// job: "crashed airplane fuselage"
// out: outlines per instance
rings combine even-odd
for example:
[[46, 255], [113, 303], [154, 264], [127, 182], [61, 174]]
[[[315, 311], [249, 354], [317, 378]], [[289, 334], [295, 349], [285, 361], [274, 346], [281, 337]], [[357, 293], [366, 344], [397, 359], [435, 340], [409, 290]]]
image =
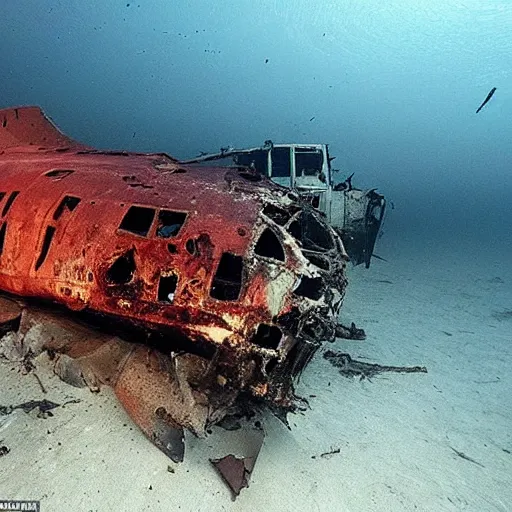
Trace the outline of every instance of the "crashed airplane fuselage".
[[[84, 146], [63, 135], [36, 106], [0, 110], [0, 290], [19, 296], [42, 299], [63, 305], [71, 310], [89, 312], [158, 333], [165, 341], [159, 348], [167, 362], [159, 367], [160, 377], [140, 375], [147, 371], [140, 357], [131, 369], [128, 355], [118, 371], [145, 382], [145, 388], [123, 382], [124, 391], [118, 393], [129, 413], [154, 441], [156, 425], [185, 426], [200, 435], [208, 423], [215, 422], [242, 392], [263, 399], [279, 408], [289, 408], [293, 401], [293, 377], [300, 373], [322, 342], [333, 339], [346, 285], [344, 269], [348, 258], [338, 235], [312, 207], [287, 189], [243, 168], [211, 168], [183, 165], [167, 155], [100, 151]], [[157, 404], [176, 372], [176, 354], [194, 353], [194, 363], [185, 373], [188, 390], [208, 410], [201, 424]], [[146, 398], [153, 405], [143, 413], [139, 412]]]

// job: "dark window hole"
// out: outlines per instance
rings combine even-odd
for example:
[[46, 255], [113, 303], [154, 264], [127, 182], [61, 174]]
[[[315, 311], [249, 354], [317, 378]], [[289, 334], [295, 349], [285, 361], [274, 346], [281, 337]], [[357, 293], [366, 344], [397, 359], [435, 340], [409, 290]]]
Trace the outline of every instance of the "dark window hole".
[[133, 233], [142, 236], [147, 236], [155, 215], [155, 209], [136, 206], [131, 206], [125, 215], [119, 227], [119, 229]]
[[178, 275], [173, 274], [166, 276], [160, 276], [158, 288], [158, 301], [163, 302], [173, 302], [177, 286], [178, 280]]
[[312, 195], [314, 196], [310, 196], [307, 200], [313, 207], [313, 208], [318, 209], [320, 204], [320, 195]]
[[302, 240], [304, 247], [314, 249], [318, 248], [326, 250], [332, 249], [335, 246], [331, 234], [325, 225], [318, 220], [315, 216], [310, 213], [302, 213], [300, 220], [301, 220], [302, 230]]
[[109, 284], [120, 285], [129, 283], [133, 278], [136, 268], [134, 257], [134, 250], [132, 249], [115, 260], [106, 273], [106, 279]]
[[293, 307], [290, 311], [282, 315], [277, 318], [277, 323], [285, 328], [289, 332], [294, 336], [297, 336], [301, 325], [302, 315], [300, 311], [297, 307]]
[[227, 301], [233, 301], [238, 299], [242, 287], [243, 265], [243, 258], [227, 252], [222, 255], [210, 289], [210, 296], [215, 299]]
[[285, 261], [285, 256], [284, 251], [282, 246], [274, 232], [270, 229], [266, 228], [263, 232], [255, 246], [255, 253], [262, 256], [275, 259], [279, 261]]
[[6, 215], [19, 193], [19, 191], [15, 191], [10, 194], [2, 211], [2, 217]]
[[185, 246], [187, 251], [190, 255], [196, 255], [197, 253], [197, 246], [196, 241], [192, 239], [188, 239], [186, 242]]
[[253, 182], [258, 182], [262, 180], [262, 176], [260, 174], [256, 173], [245, 172], [241, 172], [240, 171], [239, 176], [246, 180]]
[[2, 254], [4, 246], [7, 224], [8, 223], [4, 222], [1, 227], [0, 230], [0, 254]]
[[330, 269], [330, 265], [328, 260], [322, 256], [312, 253], [305, 251], [303, 251], [303, 255], [314, 265], [322, 269], [322, 270], [329, 271]]
[[157, 236], [163, 238], [168, 238], [177, 236], [186, 219], [187, 215], [186, 213], [167, 210], [161, 210], [159, 213], [158, 219]]
[[256, 332], [252, 338], [251, 342], [263, 348], [273, 349], [277, 349], [282, 337], [282, 331], [276, 326], [265, 324], [259, 324]]
[[263, 214], [275, 222], [279, 225], [283, 226], [287, 223], [290, 218], [290, 214], [286, 211], [278, 207], [271, 204], [267, 204], [263, 210]]
[[65, 196], [56, 209], [54, 213], [53, 218], [56, 222], [60, 218], [66, 209], [71, 212], [75, 209], [80, 202], [80, 198], [71, 196]]
[[35, 268], [36, 272], [41, 266], [47, 257], [52, 240], [55, 233], [55, 228], [52, 226], [47, 226], [46, 230], [41, 251], [39, 256], [36, 262]]
[[59, 180], [64, 178], [75, 172], [74, 170], [59, 169], [55, 169], [46, 173], [45, 174], [46, 177], [55, 178], [55, 180]]
[[176, 254], [177, 252], [177, 248], [175, 244], [173, 244], [169, 243], [167, 246], [168, 251], [172, 254]]
[[302, 242], [302, 228], [300, 223], [296, 220], [289, 225], [289, 226], [287, 230], [294, 238], [300, 242]]
[[267, 363], [265, 367], [265, 371], [267, 374], [267, 375], [269, 374], [274, 370], [278, 363], [278, 359], [277, 358], [273, 358]]
[[302, 276], [299, 284], [294, 291], [296, 295], [308, 298], [314, 300], [318, 300], [322, 297], [323, 293], [324, 284], [322, 278], [318, 277], [314, 278], [310, 278], [306, 276]]

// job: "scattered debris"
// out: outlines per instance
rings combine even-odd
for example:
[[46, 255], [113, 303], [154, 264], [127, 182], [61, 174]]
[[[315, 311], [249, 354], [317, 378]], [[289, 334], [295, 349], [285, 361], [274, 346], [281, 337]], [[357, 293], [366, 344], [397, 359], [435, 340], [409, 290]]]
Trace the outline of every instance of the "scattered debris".
[[354, 322], [352, 322], [350, 327], [347, 327], [341, 324], [336, 324], [336, 337], [351, 340], [357, 340], [361, 341], [366, 339], [366, 334], [364, 330], [365, 329], [357, 328]]
[[[331, 456], [335, 454], [339, 454], [341, 451], [341, 449], [339, 448], [334, 448], [336, 449], [331, 449], [330, 451], [320, 454], [320, 457], [323, 458], [330, 458]], [[318, 457], [314, 455], [310, 458], [315, 459]]]
[[345, 353], [339, 353], [329, 350], [324, 353], [324, 358], [330, 362], [334, 366], [339, 369], [340, 374], [346, 377], [360, 377], [360, 379], [371, 378], [383, 372], [412, 373], [416, 372], [427, 373], [426, 367], [416, 366], [412, 367], [392, 366], [388, 366], [366, 363], [352, 359], [350, 355]]
[[46, 389], [42, 383], [37, 373], [33, 372], [32, 374], [33, 374], [37, 381], [40, 386], [42, 392], [45, 394], [47, 393]]
[[11, 414], [14, 410], [19, 409], [23, 410], [26, 414], [37, 408], [40, 409], [37, 416], [41, 418], [45, 418], [49, 416], [53, 416], [52, 410], [58, 407], [61, 407], [71, 403], [78, 403], [81, 401], [78, 399], [68, 400], [62, 404], [58, 404], [45, 399], [41, 400], [32, 400], [16, 405], [4, 406], [0, 405], [0, 415], [6, 415]]
[[460, 451], [457, 450], [451, 446], [450, 447], [457, 455], [458, 456], [463, 459], [473, 463], [483, 468], [485, 467], [484, 465], [472, 458], [468, 456], [464, 453]]
[[234, 454], [232, 453], [221, 458], [209, 460], [219, 473], [232, 492], [232, 497], [234, 501], [242, 489], [249, 486], [249, 481], [255, 464], [262, 447], [265, 436], [265, 433], [260, 422], [256, 421], [254, 426], [245, 429], [243, 439], [244, 447], [241, 453]]
[[331, 455], [335, 454], [339, 454], [341, 451], [340, 447], [335, 449], [331, 449], [330, 451], [322, 453], [322, 454], [319, 456], [323, 458], [327, 458]]
[[242, 489], [249, 486], [249, 479], [254, 467], [255, 459], [251, 457], [242, 458], [238, 458], [233, 455], [228, 455], [220, 459], [210, 459], [210, 461], [215, 467], [229, 487], [233, 494], [233, 500], [237, 497]]

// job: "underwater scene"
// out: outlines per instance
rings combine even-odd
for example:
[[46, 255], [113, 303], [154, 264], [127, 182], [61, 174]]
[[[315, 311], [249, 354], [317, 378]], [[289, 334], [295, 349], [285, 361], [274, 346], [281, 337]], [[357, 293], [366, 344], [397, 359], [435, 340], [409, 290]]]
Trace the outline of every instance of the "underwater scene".
[[0, 15], [0, 511], [317, 511], [356, 512], [445, 511], [504, 512], [512, 510], [512, 200], [511, 95], [512, 3], [502, 0], [393, 1], [285, 1], [45, 0], [1, 0]]

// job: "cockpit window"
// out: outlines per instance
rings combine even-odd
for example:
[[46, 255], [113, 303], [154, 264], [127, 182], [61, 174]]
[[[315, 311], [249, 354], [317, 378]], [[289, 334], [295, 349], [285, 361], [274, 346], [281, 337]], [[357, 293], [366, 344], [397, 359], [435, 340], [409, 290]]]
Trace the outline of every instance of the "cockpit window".
[[248, 167], [252, 169], [261, 175], [268, 176], [268, 152], [264, 150], [256, 150], [247, 153], [243, 153], [235, 154], [233, 158], [235, 164]]
[[323, 154], [321, 150], [313, 148], [299, 148], [301, 147], [295, 149], [295, 161], [296, 175], [297, 177], [304, 176], [318, 176], [321, 174], [323, 165]]
[[286, 147], [276, 147], [271, 150], [272, 162], [272, 177], [290, 177], [291, 175], [290, 148]]

